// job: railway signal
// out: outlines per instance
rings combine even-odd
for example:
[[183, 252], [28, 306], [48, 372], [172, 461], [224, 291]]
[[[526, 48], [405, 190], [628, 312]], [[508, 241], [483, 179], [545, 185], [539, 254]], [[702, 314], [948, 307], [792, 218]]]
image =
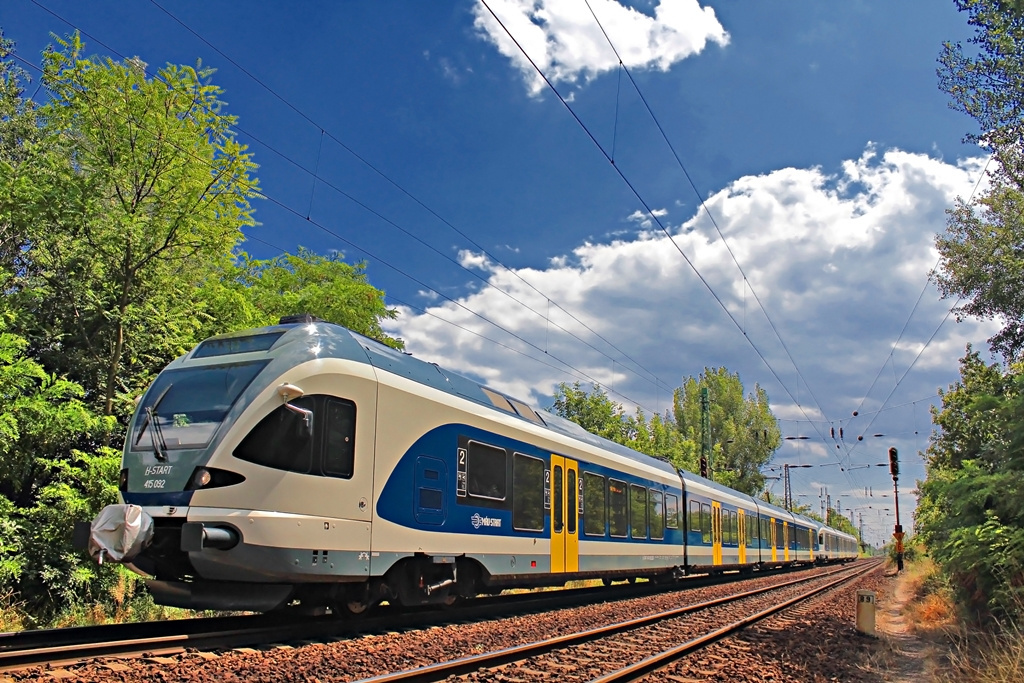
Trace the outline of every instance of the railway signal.
[[900, 521], [898, 495], [898, 485], [899, 469], [898, 452], [896, 447], [890, 447], [888, 450], [890, 473], [894, 483], [894, 497], [896, 517], [896, 522], [893, 535], [896, 542], [897, 565], [897, 569], [900, 573], [904, 569], [903, 554], [903, 544], [904, 532]]

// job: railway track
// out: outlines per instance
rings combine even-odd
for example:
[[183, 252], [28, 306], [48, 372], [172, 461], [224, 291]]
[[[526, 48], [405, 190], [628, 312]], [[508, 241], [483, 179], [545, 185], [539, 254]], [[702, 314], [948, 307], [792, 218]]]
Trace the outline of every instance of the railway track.
[[441, 681], [453, 676], [462, 676], [472, 680], [520, 681], [549, 679], [569, 676], [598, 683], [616, 683], [639, 680], [670, 664], [750, 625], [881, 567], [880, 561], [849, 567], [680, 607], [659, 613], [559, 637], [399, 672], [363, 679], [356, 683], [399, 683]]
[[[717, 577], [693, 577], [674, 584], [637, 583], [595, 588], [586, 588], [476, 599], [442, 612], [435, 609], [399, 610], [385, 606], [371, 616], [353, 619], [283, 613], [71, 628], [0, 634], [0, 671], [14, 671], [41, 664], [59, 667], [108, 656], [171, 656], [190, 650], [221, 651], [239, 648], [314, 641], [329, 642], [366, 634], [430, 627], [446, 623], [475, 621], [548, 612], [601, 602], [610, 602], [739, 582], [735, 574]], [[780, 577], [788, 573], [818, 573], [822, 571], [797, 568], [754, 575], [758, 578]]]

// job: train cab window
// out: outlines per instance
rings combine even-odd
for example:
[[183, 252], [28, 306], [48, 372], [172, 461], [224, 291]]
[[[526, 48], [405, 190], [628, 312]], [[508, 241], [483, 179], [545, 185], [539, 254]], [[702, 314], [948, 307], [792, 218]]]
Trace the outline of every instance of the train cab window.
[[583, 476], [584, 494], [584, 534], [604, 536], [606, 532], [606, 482], [604, 477], [590, 472], [584, 472]]
[[690, 521], [689, 526], [689, 530], [695, 532], [701, 532], [701, 504], [697, 501], [690, 501], [690, 508], [689, 517]]
[[504, 500], [506, 496], [506, 450], [478, 442], [470, 441], [468, 445], [467, 478], [467, 492], [469, 496], [498, 500]]
[[708, 504], [701, 504], [700, 509], [700, 516], [702, 539], [703, 543], [708, 544], [712, 543], [711, 514], [711, 506]]
[[679, 514], [678, 497], [673, 494], [666, 494], [665, 499], [666, 526], [671, 529], [675, 529], [679, 527]]
[[665, 513], [663, 503], [664, 495], [660, 492], [652, 491], [649, 492], [649, 515], [650, 537], [653, 540], [660, 540], [664, 538], [664, 533]]
[[626, 537], [628, 533], [628, 509], [629, 503], [626, 482], [610, 479], [608, 487], [609, 515], [609, 532], [612, 537]]
[[518, 453], [513, 453], [513, 527], [518, 530], [542, 531], [544, 527], [544, 480], [545, 464], [543, 460]]
[[647, 538], [647, 491], [645, 487], [636, 485], [631, 485], [630, 506], [630, 534], [632, 538], [639, 538], [643, 539]]
[[353, 402], [322, 395], [310, 395], [291, 401], [291, 405], [311, 413], [306, 417], [281, 405], [260, 421], [236, 448], [233, 454], [237, 458], [260, 465], [286, 471], [332, 477], [351, 478], [354, 469], [356, 408]]

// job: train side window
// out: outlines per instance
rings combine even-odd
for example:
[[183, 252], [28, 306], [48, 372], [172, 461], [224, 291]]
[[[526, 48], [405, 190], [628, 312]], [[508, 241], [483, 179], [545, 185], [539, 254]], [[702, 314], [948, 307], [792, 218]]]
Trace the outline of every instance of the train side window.
[[603, 476], [588, 472], [584, 472], [583, 476], [584, 492], [584, 534], [604, 536], [606, 532], [606, 482]]
[[689, 515], [690, 521], [689, 526], [689, 530], [695, 532], [701, 532], [700, 510], [701, 508], [699, 501], [690, 501], [690, 510]]
[[636, 485], [631, 485], [630, 508], [630, 534], [632, 538], [638, 538], [643, 539], [647, 538], [647, 491], [645, 487]]
[[756, 530], [757, 518], [749, 514], [746, 517], [746, 538], [748, 547], [756, 544], [757, 528]]
[[626, 483], [618, 480], [610, 479], [608, 488], [609, 496], [609, 531], [611, 536], [618, 537], [626, 537], [628, 533], [628, 507], [629, 503]]
[[731, 544], [738, 544], [738, 517], [735, 511], [728, 511], [728, 529], [729, 537], [728, 542]]
[[666, 494], [665, 501], [666, 524], [668, 528], [675, 529], [679, 527], [679, 514], [678, 497], [673, 494]]
[[467, 478], [467, 493], [471, 496], [496, 500], [504, 500], [506, 496], [506, 450], [478, 442], [470, 441], [468, 445]]
[[784, 539], [783, 524], [782, 520], [776, 520], [775, 523], [775, 547], [780, 548], [784, 548]]
[[345, 478], [352, 478], [354, 465], [354, 446], [356, 419], [356, 409], [353, 402], [334, 399], [328, 399], [326, 403], [326, 413], [327, 421], [321, 465], [321, 471], [326, 476]]
[[[311, 424], [310, 429], [306, 427], [302, 416], [291, 411], [283, 406], [279, 406], [259, 422], [242, 441], [234, 452], [234, 457], [275, 469], [307, 474], [311, 471], [315, 429], [317, 425], [316, 412], [310, 418]], [[307, 396], [291, 401], [291, 405], [307, 410], [315, 411], [316, 405], [313, 397]]]
[[514, 452], [513, 459], [513, 527], [518, 530], [542, 531], [544, 527], [544, 508], [543, 504], [545, 463], [541, 459]]
[[711, 518], [711, 506], [708, 504], [701, 504], [700, 510], [701, 530], [703, 543], [710, 544], [712, 541]]
[[650, 536], [651, 540], [660, 540], [664, 538], [664, 528], [665, 518], [663, 502], [664, 497], [661, 492], [652, 491], [649, 492], [649, 514]]
[[575, 470], [569, 469], [567, 472], [566, 493], [567, 529], [567, 533], [572, 534], [577, 534], [578, 500], [577, 498], [579, 490], [577, 480], [577, 475]]
[[562, 532], [564, 524], [564, 508], [563, 493], [564, 489], [563, 478], [563, 470], [562, 466], [557, 465], [553, 467], [553, 492], [552, 515], [552, 523], [553, 531], [557, 533]]
[[761, 517], [760, 521], [761, 541], [769, 547], [771, 546], [771, 523], [769, 519]]

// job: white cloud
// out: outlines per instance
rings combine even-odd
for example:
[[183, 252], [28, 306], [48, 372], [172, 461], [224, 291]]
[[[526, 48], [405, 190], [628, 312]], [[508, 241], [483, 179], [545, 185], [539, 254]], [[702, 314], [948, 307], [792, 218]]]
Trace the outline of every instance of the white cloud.
[[[818, 168], [786, 168], [762, 175], [743, 177], [709, 196], [707, 204], [748, 276], [745, 284], [713, 226], [702, 211], [671, 229], [676, 245], [660, 233], [649, 232], [604, 243], [582, 243], [570, 253], [551, 256], [547, 266], [507, 271], [468, 251], [459, 260], [485, 271], [489, 282], [523, 302], [531, 311], [492, 287], [465, 294], [458, 302], [501, 326], [505, 331], [450, 302], [434, 302], [427, 317], [406, 311], [384, 327], [403, 338], [416, 356], [477, 377], [498, 389], [546, 408], [557, 383], [599, 381], [619, 401], [661, 413], [670, 406], [671, 391], [684, 377], [721, 364], [740, 375], [749, 391], [757, 382], [766, 389], [787, 433], [819, 434], [808, 419], [827, 435], [826, 418], [846, 430], [845, 446], [835, 452], [863, 463], [878, 456], [878, 439], [855, 440], [859, 433], [883, 433], [911, 459], [929, 431], [926, 403], [914, 404], [957, 378], [957, 361], [968, 341], [981, 348], [995, 330], [992, 322], [948, 320], [893, 393], [893, 389], [951, 306], [930, 286], [887, 366], [872, 386], [935, 263], [934, 236], [945, 228], [945, 210], [957, 195], [969, 196], [985, 159], [949, 163], [924, 155], [869, 147], [860, 158], [848, 160], [834, 176]], [[835, 457], [830, 439], [821, 453], [821, 439], [813, 450], [809, 441], [785, 442], [779, 462]], [[734, 319], [734, 324], [681, 257], [677, 246], [690, 258]], [[832, 467], [852, 487], [873, 485], [863, 470], [842, 475]], [[777, 327], [801, 370], [799, 376], [770, 327]], [[755, 291], [771, 316], [771, 325], [753, 300]], [[888, 406], [869, 426], [868, 421], [892, 391]], [[609, 225], [582, 226], [580, 232], [604, 232]], [[753, 342], [772, 369], [750, 347]], [[908, 459], [908, 482], [915, 475]]]
[[[581, 78], [589, 79], [618, 67], [618, 61], [586, 4], [577, 0], [489, 0], [488, 4], [530, 57], [553, 83], [577, 83]], [[701, 7], [697, 0], [660, 0], [650, 16], [613, 0], [591, 0], [590, 4], [627, 68], [655, 68], [665, 71], [678, 61], [702, 51], [709, 41], [725, 46], [730, 38], [710, 7]], [[508, 35], [482, 3], [474, 5], [475, 25], [490, 42], [521, 71], [531, 94], [536, 95], [544, 88], [544, 82]]]
[[489, 259], [484, 254], [473, 252], [469, 250], [460, 250], [458, 254], [458, 263], [464, 268], [471, 268], [487, 272], [493, 269], [493, 265]]

